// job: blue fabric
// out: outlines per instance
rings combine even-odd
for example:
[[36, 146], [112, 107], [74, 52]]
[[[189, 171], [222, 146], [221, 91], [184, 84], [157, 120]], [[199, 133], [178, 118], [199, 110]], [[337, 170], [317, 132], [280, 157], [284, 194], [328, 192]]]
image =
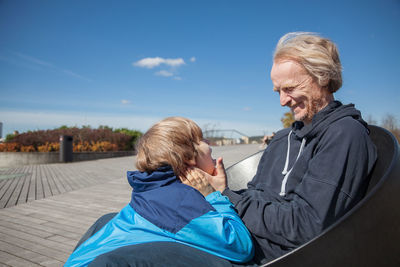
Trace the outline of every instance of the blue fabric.
[[[128, 179], [134, 190], [132, 194], [132, 201], [126, 206], [100, 230], [76, 249], [66, 262], [65, 266], [86, 266], [98, 256], [121, 247], [143, 243], [168, 241], [181, 243], [229, 260], [239, 262], [245, 262], [250, 260], [254, 254], [251, 236], [237, 214], [228, 198], [216, 191], [205, 198], [195, 189], [180, 183], [168, 167], [149, 174], [134, 172], [128, 173]], [[135, 207], [139, 207], [144, 215], [137, 211]], [[146, 177], [149, 184], [145, 183]], [[170, 204], [172, 208], [167, 207]]]
[[180, 182], [169, 165], [160, 168], [156, 171], [150, 174], [143, 172], [136, 171], [132, 172], [128, 172], [128, 181], [133, 188], [131, 201], [130, 204], [139, 214], [150, 222], [161, 228], [173, 233], [177, 232], [192, 220], [210, 211], [215, 210], [204, 198], [198, 191]]

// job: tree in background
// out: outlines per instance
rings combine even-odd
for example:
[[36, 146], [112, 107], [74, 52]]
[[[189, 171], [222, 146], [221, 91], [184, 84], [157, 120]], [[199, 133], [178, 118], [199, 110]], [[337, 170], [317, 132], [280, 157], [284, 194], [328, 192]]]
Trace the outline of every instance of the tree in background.
[[386, 114], [382, 119], [382, 121], [381, 126], [386, 129], [388, 130], [395, 136], [399, 143], [400, 143], [400, 128], [397, 121], [396, 117], [392, 114]]
[[[393, 114], [389, 114], [389, 113], [382, 118], [380, 126], [386, 129], [392, 133], [395, 136], [399, 143], [400, 143], [400, 127], [396, 118]], [[377, 121], [371, 116], [373, 115], [369, 115], [367, 118], [368, 125], [369, 124], [374, 125], [378, 125]]]
[[282, 123], [284, 128], [288, 128], [291, 127], [291, 126], [295, 120], [292, 112], [289, 111], [289, 112], [284, 113], [283, 118], [282, 116], [281, 121]]
[[131, 136], [130, 147], [130, 148], [134, 149], [135, 147], [135, 145], [138, 139], [142, 136], [142, 132], [141, 132], [137, 130], [133, 130], [126, 128], [117, 128], [119, 129], [115, 129], [114, 132], [119, 133], [125, 134], [126, 135]]

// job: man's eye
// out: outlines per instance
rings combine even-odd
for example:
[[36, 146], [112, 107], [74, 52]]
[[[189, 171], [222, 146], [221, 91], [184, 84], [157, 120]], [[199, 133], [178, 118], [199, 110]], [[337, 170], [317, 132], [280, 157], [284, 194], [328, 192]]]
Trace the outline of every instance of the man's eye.
[[286, 93], [292, 93], [295, 89], [295, 87], [285, 87], [287, 88], [283, 88], [282, 91], [284, 91]]

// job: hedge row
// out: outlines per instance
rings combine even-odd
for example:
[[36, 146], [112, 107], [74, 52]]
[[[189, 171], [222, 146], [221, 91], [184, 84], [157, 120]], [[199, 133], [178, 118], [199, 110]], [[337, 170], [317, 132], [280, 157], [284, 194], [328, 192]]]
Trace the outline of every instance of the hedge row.
[[46, 130], [30, 131], [25, 133], [10, 135], [7, 138], [5, 143], [0, 144], [0, 152], [46, 152], [59, 151], [60, 146], [59, 141], [61, 135], [68, 135], [73, 137], [73, 148], [74, 152], [79, 152], [92, 151], [96, 152], [101, 151], [122, 151], [133, 150], [137, 139], [141, 136], [141, 132], [134, 130], [130, 130], [125, 128], [113, 130], [112, 128], [101, 126], [97, 129], [93, 129], [89, 127], [79, 128], [76, 127], [70, 128], [64, 126], [60, 128], [52, 130]]
[[[35, 147], [31, 145], [24, 146], [17, 143], [0, 143], [0, 152], [56, 152], [60, 150], [60, 143], [48, 143]], [[102, 141], [100, 142], [80, 142], [76, 144], [73, 144], [73, 152], [102, 152], [117, 151], [119, 150], [117, 145], [106, 141]]]

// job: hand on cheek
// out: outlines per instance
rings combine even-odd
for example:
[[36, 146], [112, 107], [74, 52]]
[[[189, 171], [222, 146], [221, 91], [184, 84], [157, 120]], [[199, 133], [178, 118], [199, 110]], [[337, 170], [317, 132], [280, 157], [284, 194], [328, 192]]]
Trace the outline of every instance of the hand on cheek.
[[210, 175], [198, 168], [189, 168], [186, 173], [185, 177], [181, 179], [182, 183], [183, 183], [192, 187], [196, 189], [204, 196], [206, 196], [215, 191], [213, 187], [210, 184], [207, 177], [208, 176]]
[[221, 157], [217, 159], [216, 167], [214, 171], [213, 176], [208, 176], [209, 181], [212, 186], [215, 190], [219, 191], [222, 193], [227, 187], [227, 179], [225, 170], [223, 162], [223, 160]]

